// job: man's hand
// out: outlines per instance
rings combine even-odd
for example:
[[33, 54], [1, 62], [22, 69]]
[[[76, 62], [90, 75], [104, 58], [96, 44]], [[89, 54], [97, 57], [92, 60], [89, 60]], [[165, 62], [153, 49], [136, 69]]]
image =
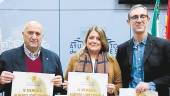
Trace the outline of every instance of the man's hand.
[[61, 87], [62, 83], [62, 76], [58, 75], [57, 76], [56, 75], [52, 81], [54, 85], [54, 86], [59, 87]]
[[149, 90], [149, 83], [144, 82], [140, 82], [136, 87], [136, 92], [139, 93], [143, 92], [147, 90]]
[[6, 84], [11, 83], [14, 77], [13, 73], [7, 71], [3, 71], [1, 74], [0, 79], [0, 84]]

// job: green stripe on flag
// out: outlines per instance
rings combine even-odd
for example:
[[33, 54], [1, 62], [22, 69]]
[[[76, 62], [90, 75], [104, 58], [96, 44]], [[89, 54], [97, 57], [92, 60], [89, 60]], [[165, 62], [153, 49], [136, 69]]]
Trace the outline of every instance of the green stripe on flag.
[[154, 36], [158, 36], [158, 32], [159, 34], [158, 30], [159, 32], [158, 27], [159, 13], [160, 12], [159, 8], [160, 0], [156, 0], [156, 4], [155, 4], [153, 17], [152, 24], [151, 34]]

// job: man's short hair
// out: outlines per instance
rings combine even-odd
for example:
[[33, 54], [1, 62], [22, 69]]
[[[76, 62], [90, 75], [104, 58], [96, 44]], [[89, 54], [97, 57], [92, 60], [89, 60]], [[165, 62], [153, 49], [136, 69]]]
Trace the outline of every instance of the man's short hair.
[[131, 11], [137, 8], [141, 8], [139, 7], [146, 9], [144, 10], [148, 10], [147, 7], [141, 4], [137, 4], [133, 6], [132, 6], [129, 11], [128, 14], [128, 20], [130, 20], [130, 17]]

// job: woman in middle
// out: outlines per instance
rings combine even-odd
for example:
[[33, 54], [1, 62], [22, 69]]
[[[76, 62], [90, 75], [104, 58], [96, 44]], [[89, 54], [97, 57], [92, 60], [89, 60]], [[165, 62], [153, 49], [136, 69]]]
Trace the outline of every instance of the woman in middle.
[[[111, 56], [108, 52], [109, 51], [109, 47], [105, 33], [105, 32], [101, 27], [95, 26], [91, 26], [93, 27], [90, 27], [85, 38], [84, 44], [84, 48], [83, 48], [73, 56], [71, 58], [68, 65], [65, 76], [65, 80], [69, 80], [68, 79], [68, 72], [77, 72], [96, 73], [104, 73], [108, 74], [108, 83], [107, 88], [108, 96], [116, 96], [118, 93], [119, 88], [122, 86], [121, 72], [117, 60]], [[67, 88], [67, 84], [63, 84], [66, 86]], [[68, 81], [64, 81], [66, 82]]]

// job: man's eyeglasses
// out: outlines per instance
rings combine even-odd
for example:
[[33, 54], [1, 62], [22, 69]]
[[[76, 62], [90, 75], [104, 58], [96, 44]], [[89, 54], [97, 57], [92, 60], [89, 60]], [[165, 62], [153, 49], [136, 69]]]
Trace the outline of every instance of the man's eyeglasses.
[[130, 17], [130, 19], [135, 21], [139, 19], [140, 18], [142, 20], [146, 19], [147, 17], [148, 19], [148, 15], [140, 14], [142, 15], [135, 15]]

